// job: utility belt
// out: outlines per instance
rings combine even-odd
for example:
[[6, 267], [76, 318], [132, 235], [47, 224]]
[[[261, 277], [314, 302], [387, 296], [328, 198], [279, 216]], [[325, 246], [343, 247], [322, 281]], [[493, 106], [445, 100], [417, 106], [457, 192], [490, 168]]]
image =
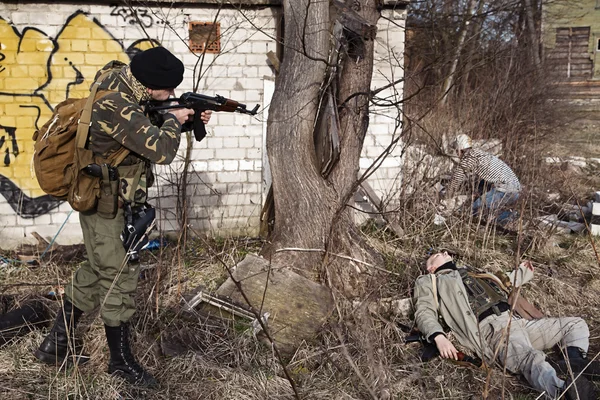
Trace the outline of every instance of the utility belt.
[[148, 203], [133, 206], [135, 193], [144, 168], [144, 163], [136, 165], [122, 167], [128, 172], [132, 171], [131, 181], [128, 185], [127, 197], [120, 192], [119, 187], [121, 179], [118, 168], [103, 164], [89, 164], [84, 169], [84, 173], [101, 179], [100, 190], [100, 195], [97, 202], [96, 211], [100, 217], [108, 219], [115, 219], [119, 208], [123, 208], [125, 225], [121, 235], [124, 247], [128, 253], [130, 262], [139, 262], [138, 252], [149, 242], [148, 236], [155, 225], [155, 209]]
[[480, 322], [484, 320], [486, 318], [492, 315], [496, 315], [498, 316], [507, 311], [510, 310], [510, 306], [508, 303], [504, 302], [500, 302], [500, 303], [489, 308], [481, 313], [478, 317], [478, 321]]

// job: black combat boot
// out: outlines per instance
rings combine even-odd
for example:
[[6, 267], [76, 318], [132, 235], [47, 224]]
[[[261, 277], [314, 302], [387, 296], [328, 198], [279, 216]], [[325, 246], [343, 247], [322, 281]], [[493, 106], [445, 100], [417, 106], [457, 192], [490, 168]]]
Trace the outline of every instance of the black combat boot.
[[[576, 376], [580, 373], [589, 379], [594, 380], [600, 380], [600, 363], [597, 361], [591, 361], [584, 357], [583, 352], [577, 347], [570, 346], [566, 348], [566, 356], [572, 373]], [[566, 374], [570, 372], [566, 360], [561, 360], [556, 363], [557, 365], [556, 369], [561, 372]]]
[[105, 331], [110, 353], [110, 360], [107, 373], [118, 376], [137, 386], [144, 387], [153, 387], [157, 386], [157, 382], [153, 376], [142, 368], [135, 360], [131, 352], [129, 342], [129, 330], [127, 324], [123, 323], [118, 327], [110, 327], [105, 324]]
[[565, 383], [565, 386], [559, 394], [564, 394], [564, 398], [568, 400], [598, 400], [598, 394], [594, 384], [582, 376], [578, 376], [575, 380], [573, 384], [573, 379], [569, 377]]
[[74, 306], [69, 300], [65, 298], [63, 303], [63, 307], [60, 309], [50, 333], [46, 337], [34, 354], [37, 359], [45, 363], [55, 365], [60, 365], [67, 357], [67, 362], [71, 362], [77, 364], [83, 364], [89, 360], [89, 356], [81, 354], [81, 344], [75, 340], [75, 329], [77, 324], [83, 313], [83, 311]]

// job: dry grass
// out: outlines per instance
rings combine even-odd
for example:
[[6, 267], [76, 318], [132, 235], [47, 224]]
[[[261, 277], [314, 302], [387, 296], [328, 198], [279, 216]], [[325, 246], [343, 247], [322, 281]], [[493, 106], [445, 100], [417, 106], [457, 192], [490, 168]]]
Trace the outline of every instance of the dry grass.
[[[144, 262], [156, 265], [141, 282], [137, 296], [138, 310], [133, 321], [133, 347], [139, 359], [161, 382], [160, 388], [146, 391], [133, 388], [105, 373], [108, 356], [101, 321], [95, 314], [85, 316], [80, 327], [93, 360], [80, 368], [62, 371], [37, 363], [32, 354], [45, 332], [35, 331], [0, 349], [0, 398], [23, 399], [134, 399], [292, 399], [293, 392], [271, 350], [253, 337], [243, 322], [228, 323], [181, 311], [181, 295], [200, 284], [214, 288], [227, 277], [214, 254], [232, 265], [247, 253], [258, 251], [259, 241], [236, 240], [216, 241], [192, 241], [182, 255], [170, 244], [162, 253], [146, 254]], [[302, 345], [287, 365], [304, 399], [355, 399], [372, 398], [367, 385], [379, 395], [387, 393], [393, 399], [453, 399], [480, 398], [486, 377], [484, 371], [461, 367], [439, 359], [426, 363], [419, 362], [420, 345], [402, 343], [405, 336], [399, 324], [412, 326], [412, 321], [399, 319], [391, 315], [371, 315], [368, 320], [370, 344], [364, 341], [364, 316], [360, 318], [350, 304], [340, 303], [342, 314], [333, 319], [315, 343]], [[422, 210], [421, 219], [405, 219], [406, 235], [401, 239], [381, 230], [369, 230], [369, 239], [385, 256], [387, 269], [401, 275], [373, 287], [374, 294], [367, 301], [376, 301], [378, 297], [408, 296], [426, 253], [430, 247], [454, 249], [460, 256], [462, 262], [492, 270], [510, 270], [515, 265], [516, 235], [496, 233], [492, 236], [483, 226], [451, 220], [451, 227], [436, 227], [429, 223], [432, 210]], [[554, 236], [551, 244], [524, 246], [525, 256], [536, 263], [537, 277], [524, 294], [550, 315], [581, 315], [589, 322], [592, 339], [591, 353], [599, 352], [600, 314], [597, 300], [600, 295], [600, 279], [597, 260], [586, 236]], [[56, 282], [65, 283], [76, 265], [44, 265], [34, 268], [15, 266], [3, 270], [3, 292], [44, 293]], [[533, 399], [537, 396], [522, 379], [494, 370], [490, 399], [502, 398], [503, 387], [506, 398]], [[6, 286], [17, 282], [36, 282], [43, 286]]]
[[[398, 209], [396, 217], [404, 230], [402, 238], [370, 225], [363, 229], [369, 243], [384, 256], [384, 268], [393, 273], [370, 281], [369, 294], [358, 307], [353, 302], [338, 300], [337, 311], [316, 342], [302, 345], [288, 361], [287, 367], [304, 399], [369, 399], [374, 397], [400, 399], [480, 399], [486, 379], [484, 371], [461, 367], [440, 359], [425, 363], [420, 362], [420, 344], [404, 344], [405, 333], [400, 327], [413, 325], [413, 321], [392, 315], [365, 314], [363, 306], [384, 297], [408, 297], [428, 251], [446, 249], [456, 253], [461, 262], [492, 271], [511, 271], [522, 257], [535, 261], [537, 276], [525, 290], [524, 295], [550, 316], [583, 316], [590, 326], [592, 355], [600, 351], [600, 272], [598, 259], [587, 235], [558, 235], [535, 228], [530, 222], [536, 216], [556, 206], [544, 200], [546, 187], [558, 191], [563, 201], [582, 202], [599, 183], [591, 171], [565, 171], [552, 174], [539, 174], [536, 182], [524, 197], [523, 221], [527, 229], [525, 233], [501, 232], [486, 224], [459, 214], [447, 216], [446, 225], [433, 225], [434, 214], [440, 210], [428, 185], [401, 194], [403, 207]], [[139, 390], [105, 374], [108, 355], [102, 323], [96, 314], [85, 315], [79, 330], [93, 359], [83, 367], [60, 371], [37, 362], [32, 354], [47, 331], [35, 331], [0, 348], [0, 399], [293, 399], [294, 394], [269, 346], [261, 343], [250, 332], [246, 321], [226, 322], [182, 311], [182, 296], [198, 286], [215, 289], [228, 277], [220, 260], [231, 267], [249, 252], [259, 252], [262, 242], [256, 239], [203, 239], [189, 241], [185, 247], [171, 242], [159, 251], [145, 252], [142, 263], [153, 266], [145, 271], [136, 297], [138, 310], [132, 321], [134, 354], [162, 383], [156, 390]], [[68, 281], [78, 263], [56, 265], [52, 262], [36, 267], [14, 265], [0, 269], [0, 294], [41, 295]], [[492, 372], [490, 399], [536, 399], [536, 395], [519, 376], [504, 376], [499, 369]], [[48, 301], [55, 311], [59, 304]], [[600, 250], [600, 239], [595, 244]]]

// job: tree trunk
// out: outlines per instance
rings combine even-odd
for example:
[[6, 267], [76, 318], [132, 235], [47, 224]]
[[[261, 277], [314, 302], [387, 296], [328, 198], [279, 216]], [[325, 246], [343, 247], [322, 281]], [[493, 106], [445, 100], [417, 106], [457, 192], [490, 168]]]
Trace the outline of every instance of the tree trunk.
[[441, 104], [446, 104], [450, 90], [454, 84], [456, 72], [467, 34], [469, 30], [471, 19], [472, 19], [476, 2], [475, 0], [469, 0], [468, 6], [465, 15], [465, 21], [460, 30], [459, 36], [454, 55], [452, 59], [450, 69], [443, 83], [442, 92]]
[[537, 14], [533, 4], [531, 0], [524, 0], [525, 11], [526, 13], [527, 28], [529, 39], [529, 46], [532, 62], [537, 69], [541, 65], [540, 53], [540, 48], [536, 26], [535, 15]]
[[[275, 223], [269, 243], [263, 250], [262, 255], [282, 265], [287, 265], [303, 276], [317, 281], [324, 276], [325, 264], [330, 265], [328, 279], [336, 285], [341, 285], [344, 292], [358, 295], [357, 288], [360, 273], [365, 272], [365, 264], [373, 261], [375, 256], [360, 239], [347, 206], [356, 190], [360, 155], [368, 123], [368, 105], [373, 62], [373, 31], [379, 16], [375, 0], [353, 2], [353, 10], [338, 2], [330, 6], [329, 1], [300, 0], [286, 0], [284, 4], [285, 34], [285, 55], [281, 64], [270, 109], [267, 132], [267, 148], [271, 169], [275, 208]], [[326, 89], [332, 90], [337, 105], [340, 149], [339, 159], [325, 178], [322, 174], [315, 148], [315, 124], [319, 110], [320, 100]], [[341, 43], [332, 40], [335, 23], [345, 27], [337, 37]], [[339, 55], [332, 51], [333, 46], [340, 49]]]

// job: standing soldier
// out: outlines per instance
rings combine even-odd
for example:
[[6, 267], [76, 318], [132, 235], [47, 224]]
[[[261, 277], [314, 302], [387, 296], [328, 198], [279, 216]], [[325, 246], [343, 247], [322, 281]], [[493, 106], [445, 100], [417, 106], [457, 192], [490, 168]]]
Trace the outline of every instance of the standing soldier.
[[[89, 360], [74, 343], [75, 327], [84, 312], [90, 312], [99, 306], [110, 354], [108, 373], [120, 376], [135, 385], [151, 387], [157, 384], [155, 378], [137, 363], [131, 352], [129, 341], [129, 321], [135, 311], [134, 295], [137, 287], [140, 263], [127, 262], [128, 255], [121, 237], [126, 220], [131, 223], [140, 212], [144, 214], [148, 188], [153, 184], [152, 164], [168, 164], [172, 162], [179, 147], [182, 126], [195, 112], [189, 108], [174, 109], [165, 114], [161, 127], [153, 125], [144, 112], [141, 103], [148, 100], [166, 100], [174, 94], [174, 90], [183, 80], [184, 64], [164, 47], [156, 47], [137, 54], [128, 65], [113, 60], [96, 74], [96, 81], [103, 74], [99, 89], [112, 91], [94, 103], [87, 146], [98, 160], [121, 160], [110, 167], [107, 180], [118, 180], [118, 195], [99, 198], [97, 209], [79, 215], [88, 259], [75, 273], [71, 282], [66, 286], [63, 306], [56, 319], [52, 329], [35, 353], [36, 358], [46, 363], [60, 365], [67, 357], [81, 364]], [[209, 111], [200, 115], [205, 124], [210, 120]]]

